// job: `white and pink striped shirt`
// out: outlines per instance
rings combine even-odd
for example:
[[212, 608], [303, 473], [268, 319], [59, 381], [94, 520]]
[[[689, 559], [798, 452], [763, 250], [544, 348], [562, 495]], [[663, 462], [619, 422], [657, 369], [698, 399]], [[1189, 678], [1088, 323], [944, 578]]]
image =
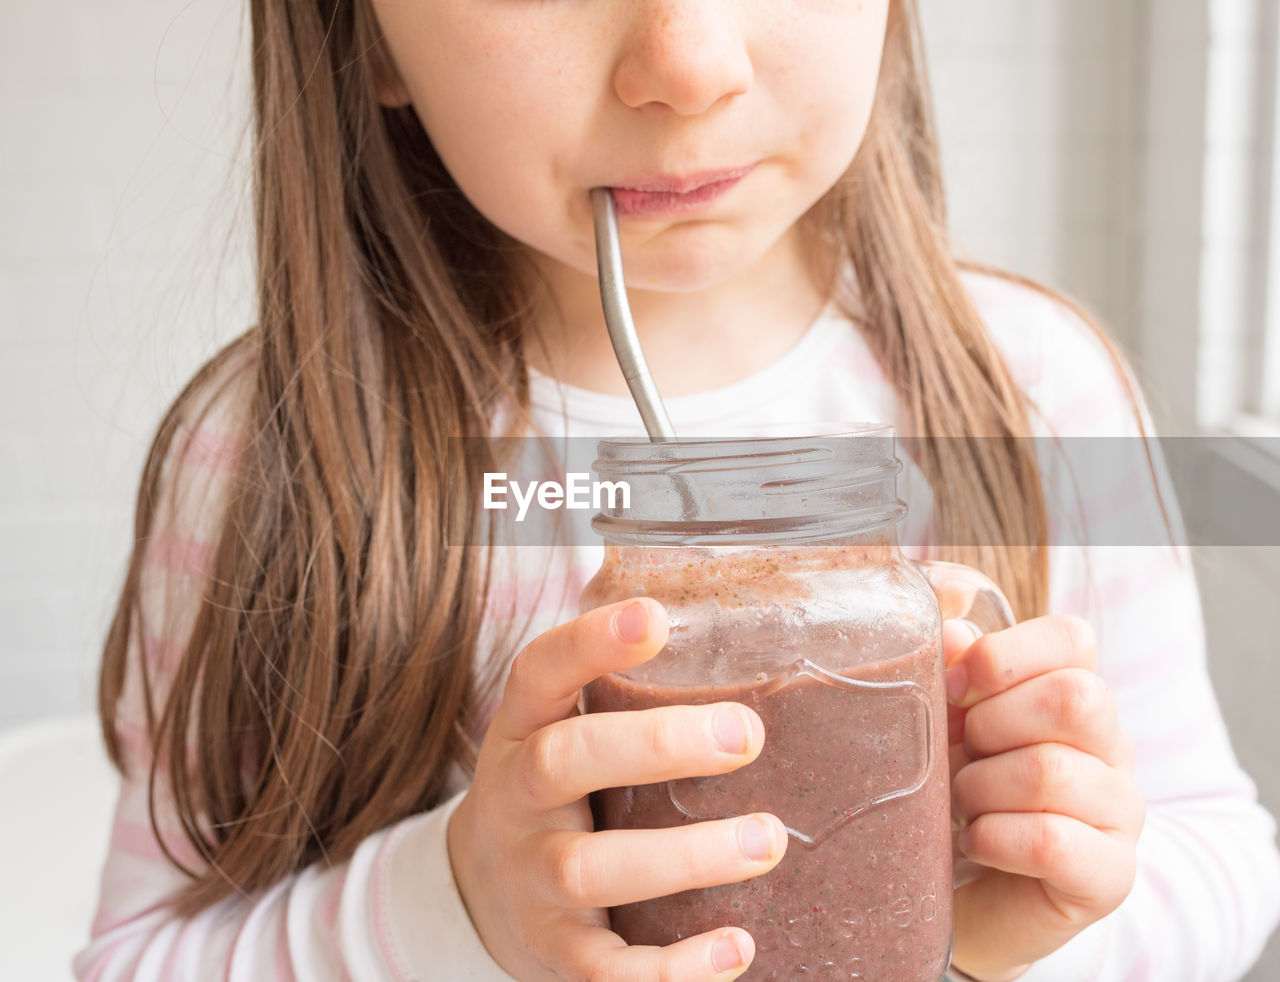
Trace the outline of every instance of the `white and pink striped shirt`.
[[[1030, 969], [1026, 982], [1193, 982], [1237, 979], [1253, 962], [1280, 914], [1280, 866], [1273, 819], [1257, 804], [1254, 786], [1235, 761], [1209, 680], [1197, 587], [1186, 548], [1155, 545], [1082, 545], [1076, 537], [1051, 549], [1050, 611], [1083, 615], [1098, 632], [1100, 672], [1115, 694], [1123, 727], [1135, 745], [1135, 776], [1148, 805], [1135, 888], [1118, 910]], [[507, 982], [474, 931], [451, 875], [444, 830], [465, 783], [457, 774], [449, 803], [372, 835], [347, 863], [307, 868], [258, 896], [227, 899], [188, 921], [175, 919], [162, 904], [186, 879], [165, 856], [148, 821], [146, 779], [123, 779], [91, 942], [74, 959], [77, 978], [99, 982], [128, 979], [470, 980]], [[1066, 437], [1134, 437], [1138, 432], [1124, 387], [1101, 343], [1073, 313], [1034, 291], [992, 277], [969, 275], [965, 282], [1011, 372], [1039, 410], [1038, 431]], [[146, 624], [130, 655], [145, 660], [160, 686], [184, 648], [209, 563], [236, 438], [237, 389], [221, 396], [199, 430], [182, 433], [168, 468], [165, 496], [143, 578]], [[829, 309], [790, 352], [758, 373], [720, 389], [666, 400], [676, 431], [692, 434], [780, 421], [897, 421], [899, 402], [856, 328]], [[512, 600], [523, 628], [521, 643], [576, 615], [578, 593], [600, 564], [602, 545], [585, 541], [555, 549], [517, 548], [495, 564], [494, 610]], [[534, 423], [541, 433], [587, 438], [641, 429], [631, 400], [570, 387], [533, 372]], [[1086, 521], [1112, 525], [1155, 514], [1154, 485], [1145, 465], [1104, 488], [1087, 487], [1076, 505]], [[133, 670], [121, 701], [121, 732], [131, 762], [148, 762], [138, 671]], [[198, 866], [166, 804], [162, 774], [157, 812], [162, 836], [180, 861]], [[928, 523], [929, 491], [908, 467], [900, 492], [911, 503], [911, 522]], [[1157, 461], [1164, 499], [1174, 500], [1162, 462]]]

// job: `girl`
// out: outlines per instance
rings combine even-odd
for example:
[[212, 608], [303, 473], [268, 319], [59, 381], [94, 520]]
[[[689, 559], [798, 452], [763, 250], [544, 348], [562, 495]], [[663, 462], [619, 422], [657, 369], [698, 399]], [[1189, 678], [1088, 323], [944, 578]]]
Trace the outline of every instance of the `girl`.
[[[733, 925], [659, 949], [630, 948], [608, 930], [609, 905], [767, 873], [787, 848], [778, 818], [755, 814], [648, 833], [593, 833], [585, 795], [598, 788], [731, 770], [752, 760], [766, 737], [756, 714], [734, 705], [577, 717], [577, 690], [591, 678], [654, 656], [667, 634], [663, 608], [640, 599], [575, 617], [577, 594], [600, 560], [594, 544], [551, 550], [549, 568], [524, 572], [537, 551], [457, 548], [482, 541], [481, 476], [504, 468], [493, 443], [450, 441], [452, 435], [606, 435], [638, 424], [606, 338], [596, 287], [589, 189], [609, 186], [619, 212], [635, 321], [677, 430], [777, 420], [872, 419], [926, 435], [1141, 435], [1142, 407], [1118, 358], [1073, 309], [1015, 278], [960, 271], [949, 253], [915, 14], [911, 0], [541, 0], [252, 0], [259, 323], [198, 374], [162, 425], [141, 483], [135, 551], [105, 651], [100, 688], [104, 735], [124, 780], [92, 941], [74, 963], [81, 979], [231, 978], [724, 980], [751, 963], [753, 939]], [[1011, 596], [1020, 624], [975, 641], [959, 623], [946, 625], [958, 847], [983, 873], [956, 893], [956, 971], [977, 979], [1228, 979], [1248, 967], [1275, 919], [1280, 889], [1272, 825], [1234, 761], [1206, 678], [1196, 589], [1184, 549], [1068, 549], [934, 549], [989, 572]], [[1028, 441], [1003, 440], [1004, 454], [972, 464], [953, 440], [915, 462], [935, 494], [930, 517], [940, 542], [1046, 542], [1045, 495]], [[1169, 493], [1143, 472], [1143, 500]]]

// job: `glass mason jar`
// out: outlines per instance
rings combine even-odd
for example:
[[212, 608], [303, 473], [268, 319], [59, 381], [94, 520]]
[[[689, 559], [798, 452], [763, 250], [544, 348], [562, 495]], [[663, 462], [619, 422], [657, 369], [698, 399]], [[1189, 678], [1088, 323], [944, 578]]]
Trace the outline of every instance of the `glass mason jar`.
[[929, 576], [945, 586], [949, 616], [996, 609], [987, 627], [1010, 621], [1007, 604], [987, 579], [963, 566], [912, 563], [898, 550], [897, 527], [907, 509], [896, 495], [897, 460], [891, 427], [841, 425], [814, 436], [654, 443], [624, 438], [600, 441], [595, 468], [601, 479], [630, 485], [629, 509], [618, 499], [591, 523], [605, 539], [604, 562], [581, 596], [580, 611], [640, 595], [663, 603], [671, 626], [668, 643], [644, 665], [601, 678], [584, 691], [584, 709], [595, 712], [733, 700], [750, 705], [763, 719], [766, 740], [759, 759], [729, 774], [602, 791], [591, 800], [597, 828], [661, 828], [764, 810], [780, 816], [792, 840], [780, 865], [762, 877], [614, 908], [612, 926], [628, 943], [662, 945], [724, 925], [741, 925], [753, 935], [758, 952], [745, 980], [868, 979], [885, 982], [919, 982], [943, 977], [951, 950], [953, 864], [941, 615]]

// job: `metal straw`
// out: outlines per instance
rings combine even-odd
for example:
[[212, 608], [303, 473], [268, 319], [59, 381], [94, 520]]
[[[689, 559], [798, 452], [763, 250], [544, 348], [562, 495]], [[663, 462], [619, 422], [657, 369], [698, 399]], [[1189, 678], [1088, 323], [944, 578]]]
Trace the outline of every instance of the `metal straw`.
[[675, 441], [676, 437], [662, 401], [651, 376], [641, 348], [631, 314], [626, 293], [614, 201], [608, 188], [598, 187], [591, 190], [600, 289], [606, 323], [615, 354], [651, 441]]
[[[600, 290], [606, 323], [615, 354], [651, 442], [676, 442], [677, 438], [644, 357], [632, 318], [626, 292], [614, 202], [608, 188], [598, 187], [591, 190]], [[687, 476], [674, 472], [672, 477], [681, 501], [683, 521], [694, 521], [701, 513], [697, 491]]]

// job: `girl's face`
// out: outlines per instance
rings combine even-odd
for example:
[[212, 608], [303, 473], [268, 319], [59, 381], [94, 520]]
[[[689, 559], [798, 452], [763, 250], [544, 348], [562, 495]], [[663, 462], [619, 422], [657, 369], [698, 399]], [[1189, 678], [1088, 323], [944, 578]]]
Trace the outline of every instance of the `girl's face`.
[[772, 249], [847, 169], [865, 133], [879, 69], [890, 0], [371, 0], [400, 79], [381, 94], [385, 104], [412, 103], [448, 171], [474, 206], [494, 224], [533, 249], [540, 264], [559, 264], [595, 277], [595, 258], [590, 188], [607, 185], [615, 190], [629, 285], [666, 291], [702, 290], [743, 272]]

